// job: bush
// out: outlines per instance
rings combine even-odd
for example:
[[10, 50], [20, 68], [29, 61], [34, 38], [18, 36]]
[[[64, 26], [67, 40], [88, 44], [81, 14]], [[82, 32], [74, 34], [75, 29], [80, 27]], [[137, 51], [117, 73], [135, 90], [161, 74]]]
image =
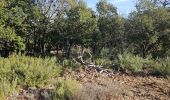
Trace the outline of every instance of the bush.
[[115, 61], [116, 65], [117, 65], [121, 68], [125, 70], [127, 70], [133, 72], [138, 72], [143, 71], [144, 68], [147, 67], [150, 62], [151, 57], [150, 59], [150, 57], [146, 58], [145, 59], [136, 55], [134, 55], [130, 53], [124, 52], [123, 54], [119, 54], [118, 57], [119, 58]]
[[119, 51], [115, 48], [109, 48], [111, 49], [106, 48], [104, 49], [102, 49], [100, 55], [101, 58], [108, 58], [112, 60], [114, 60], [117, 55], [118, 55], [120, 51]]
[[112, 65], [112, 61], [110, 59], [106, 59], [98, 58], [99, 59], [95, 59], [94, 61], [96, 65], [104, 66], [106, 68], [111, 66]]
[[152, 74], [158, 75], [169, 76], [170, 76], [170, 57], [163, 58], [157, 59], [155, 60], [150, 57], [144, 58], [137, 56], [134, 55], [126, 52], [122, 53], [124, 54], [120, 54], [119, 53], [118, 58], [115, 62], [117, 66], [118, 65], [121, 68], [125, 70], [132, 71], [130, 72], [135, 72], [144, 71], [144, 69], [150, 69]]
[[[56, 60], [53, 58], [44, 58], [46, 59], [39, 58], [27, 57], [25, 56], [13, 55], [6, 58], [0, 58], [0, 76], [0, 80], [1, 86], [0, 84], [1, 89], [5, 87], [10, 87], [14, 84], [12, 83], [15, 82], [18, 84], [16, 85], [27, 86], [37, 86], [42, 85], [45, 83], [51, 78], [55, 76], [59, 75], [60, 71], [60, 67], [57, 63], [56, 65]], [[5, 82], [6, 83], [11, 83], [7, 86], [2, 84]], [[4, 91], [0, 90], [0, 94]]]
[[0, 100], [5, 100], [6, 98], [5, 97], [10, 94], [14, 93], [17, 86], [17, 80], [14, 80], [12, 83], [8, 81], [4, 80], [5, 81], [0, 81]]
[[165, 57], [167, 58], [159, 59], [158, 59], [151, 63], [153, 69], [153, 73], [157, 75], [170, 76], [170, 57]]
[[120, 53], [118, 56], [118, 60], [116, 62], [117, 65], [121, 67], [121, 68], [125, 70], [129, 70], [133, 72], [140, 71], [142, 70], [143, 65], [141, 61], [142, 59], [140, 57], [132, 55], [133, 54], [128, 53], [124, 53], [121, 55]]
[[52, 100], [73, 100], [74, 96], [79, 89], [80, 85], [77, 81], [69, 79], [60, 79], [55, 83], [54, 87], [55, 85], [55, 88], [52, 93]]
[[81, 66], [82, 65], [75, 60], [73, 59], [66, 59], [62, 62], [62, 66], [65, 68], [74, 69], [80, 68]]

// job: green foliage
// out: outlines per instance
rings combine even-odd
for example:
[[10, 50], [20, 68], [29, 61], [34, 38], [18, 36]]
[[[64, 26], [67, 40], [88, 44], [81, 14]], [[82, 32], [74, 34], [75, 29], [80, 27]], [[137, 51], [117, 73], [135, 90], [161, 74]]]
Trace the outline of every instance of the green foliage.
[[111, 4], [107, 3], [105, 0], [101, 0], [97, 5], [97, 10], [99, 14], [98, 23], [98, 27], [101, 33], [101, 38], [99, 39], [103, 42], [100, 44], [104, 45], [104, 46], [109, 48], [113, 47], [115, 48], [116, 46], [118, 50], [123, 51], [123, 43], [125, 39], [125, 33], [127, 33], [123, 30], [125, 30], [124, 24], [125, 26], [125, 22], [124, 18], [120, 17], [117, 13], [117, 11], [116, 7], [115, 7]]
[[94, 62], [97, 66], [98, 65], [105, 67], [103, 68], [108, 68], [112, 65], [112, 61], [110, 59], [104, 58], [97, 58], [99, 59], [95, 59]]
[[133, 72], [138, 72], [143, 71], [143, 70], [150, 61], [150, 58], [149, 57], [144, 59], [145, 58], [140, 57], [136, 55], [134, 55], [130, 53], [124, 52], [123, 54], [119, 54], [118, 57], [119, 58], [115, 61], [118, 66], [125, 70], [127, 70]]
[[16, 33], [15, 33], [13, 29], [12, 31], [12, 29], [8, 27], [8, 28], [3, 27], [5, 26], [0, 26], [0, 39], [2, 40], [3, 39], [7, 41], [11, 41], [15, 39], [16, 35]]
[[156, 5], [152, 2], [155, 2], [155, 0], [151, 1], [153, 0], [138, 0], [137, 4], [136, 5], [136, 9], [139, 11], [152, 10], [155, 6]]
[[165, 57], [167, 58], [159, 59], [158, 59], [152, 62], [151, 65], [153, 68], [153, 73], [157, 75], [170, 76], [170, 57]]
[[163, 58], [161, 60], [161, 58], [154, 60], [156, 59], [152, 59], [149, 55], [147, 58], [143, 58], [136, 55], [136, 56], [130, 53], [124, 52], [123, 54], [119, 54], [118, 57], [119, 58], [115, 61], [118, 66], [125, 70], [127, 70], [133, 72], [137, 72], [146, 70], [148, 73], [149, 74], [159, 75], [166, 76], [170, 76], [170, 59], [169, 57]]
[[73, 21], [77, 21], [84, 22], [88, 20], [90, 18], [91, 18], [92, 15], [90, 11], [86, 6], [87, 5], [80, 6], [82, 5], [79, 5], [75, 7], [70, 9], [67, 13], [69, 20]]
[[[71, 55], [71, 48], [77, 45], [83, 47], [92, 49], [93, 53], [97, 57], [101, 57], [104, 59], [109, 59], [114, 60], [118, 53], [123, 53], [127, 48], [131, 48], [134, 51], [131, 53], [141, 56], [144, 58], [151, 54], [154, 59], [158, 57], [161, 58], [165, 57], [169, 55], [170, 34], [170, 18], [168, 10], [164, 8], [159, 6], [155, 6], [153, 2], [149, 0], [139, 0], [136, 6], [137, 10], [131, 13], [128, 18], [124, 18], [118, 15], [116, 7], [105, 0], [100, 0], [96, 5], [97, 10], [96, 12], [91, 9], [87, 7], [86, 2], [82, 0], [55, 0], [48, 2], [41, 0], [1, 0], [0, 3], [0, 55], [6, 55], [3, 53], [8, 53], [16, 51], [24, 51], [24, 49], [27, 53], [31, 53], [42, 55], [49, 54], [50, 51], [55, 50], [63, 50], [68, 56]], [[65, 67], [69, 67], [74, 68], [80, 65], [73, 60], [66, 60], [63, 62]], [[133, 67], [133, 71], [138, 71], [137, 69], [141, 70], [141, 66], [140, 61], [142, 58], [135, 56], [138, 62], [132, 61], [128, 63], [134, 63]], [[103, 63], [103, 60], [97, 60], [96, 63]], [[135, 64], [139, 64], [139, 68], [135, 68]], [[128, 55], [131, 57], [134, 55]]]
[[109, 3], [105, 0], [100, 0], [96, 5], [97, 10], [96, 12], [91, 9], [87, 7], [86, 2], [82, 0], [65, 0], [62, 2], [55, 0], [52, 2], [48, 2], [40, 0], [1, 0], [0, 5], [0, 44], [0, 48], [3, 53], [6, 50], [13, 51], [24, 50], [38, 54], [47, 54], [53, 49], [63, 49], [69, 53], [70, 51], [65, 49], [71, 48], [76, 45], [80, 45], [87, 48], [89, 47], [93, 49], [93, 53], [97, 55], [104, 48], [114, 48], [121, 53], [129, 46], [134, 49], [134, 53], [144, 57], [151, 54], [154, 58], [159, 57], [166, 57], [169, 49], [169, 37], [170, 29], [169, 31], [170, 21], [169, 12], [164, 8], [159, 7], [155, 7], [154, 3], [149, 0], [139, 0], [139, 3], [137, 5], [137, 11], [131, 13], [128, 18], [124, 18], [118, 15], [116, 7]]
[[115, 60], [118, 54], [122, 52], [118, 51], [118, 49], [116, 48], [103, 48], [101, 51], [100, 55], [99, 56], [100, 58], [104, 58], [112, 60]]
[[106, 1], [108, 0], [100, 0], [99, 3], [97, 3], [96, 7], [97, 5], [97, 10], [100, 16], [102, 17], [106, 17], [107, 16], [111, 17], [115, 15], [117, 15], [117, 11], [116, 7], [115, 7], [111, 4]]
[[22, 9], [18, 6], [9, 7], [10, 3], [11, 5], [15, 2], [13, 1], [3, 1], [1, 2], [3, 6], [1, 6], [0, 17], [1, 15], [0, 24], [0, 50], [5, 50], [14, 51], [25, 50], [25, 45], [23, 37], [22, 38], [19, 34], [20, 27], [24, 24], [23, 23], [26, 17], [26, 15], [23, 11], [23, 9]]
[[4, 81], [0, 81], [1, 85], [0, 86], [0, 98], [1, 100], [5, 100], [7, 98], [5, 97], [15, 92], [16, 90], [17, 84], [17, 80], [13, 80], [12, 82], [5, 80]]
[[62, 62], [62, 66], [66, 68], [72, 69], [76, 69], [81, 67], [81, 64], [79, 63], [74, 59], [66, 59]]
[[157, 57], [166, 56], [165, 54], [166, 50], [167, 52], [169, 47], [167, 44], [170, 42], [168, 38], [169, 38], [169, 24], [170, 26], [169, 19], [170, 21], [169, 13], [166, 9], [162, 8], [156, 8], [152, 9], [145, 10], [142, 12], [135, 12], [131, 13], [127, 22], [127, 30], [129, 31], [128, 38], [130, 44], [133, 45], [134, 50], [135, 48], [135, 53], [139, 54], [144, 57], [151, 54], [154, 58]]
[[68, 36], [69, 40], [74, 41], [73, 43], [77, 45], [77, 44], [85, 46], [88, 46], [92, 44], [92, 37], [93, 33], [95, 30], [97, 26], [97, 22], [96, 19], [93, 18], [92, 14], [92, 10], [86, 7], [88, 6], [85, 5], [78, 5], [72, 8], [68, 11], [67, 10], [67, 15], [68, 19], [65, 21], [68, 23], [66, 23], [67, 28], [66, 29], [68, 33], [67, 34], [67, 38]]
[[77, 81], [69, 79], [59, 79], [55, 84], [55, 88], [52, 93], [52, 100], [72, 100], [76, 92], [79, 90], [80, 86], [80, 85]]
[[0, 3], [0, 9], [4, 7], [5, 0], [1, 0]]
[[34, 86], [41, 85], [48, 81], [48, 79], [53, 77], [57, 75], [59, 75], [60, 71], [60, 66], [57, 64], [56, 63], [55, 59], [51, 58], [44, 58], [46, 59], [38, 58], [27, 57], [25, 56], [13, 55], [8, 58], [0, 58], [0, 67], [1, 65], [0, 72], [0, 80], [3, 81], [9, 81], [11, 82], [17, 79], [17, 84], [23, 86]]
[[111, 54], [109, 49], [104, 49], [104, 47], [101, 51], [100, 56], [103, 58], [109, 58], [111, 56], [108, 54]]
[[8, 58], [0, 58], [0, 94], [0, 98], [1, 100], [5, 99], [5, 97], [13, 93], [16, 89], [18, 85], [22, 87], [23, 86], [40, 86], [45, 84], [49, 79], [59, 75], [61, 70], [60, 71], [60, 67], [57, 63], [56, 65], [56, 60], [53, 58], [44, 58], [46, 59], [38, 58], [29, 57], [17, 55], [12, 55]]
[[2, 26], [0, 26], [0, 50], [5, 50], [3, 49], [8, 50], [14, 50], [12, 51], [19, 50], [25, 50], [25, 45], [22, 38], [19, 36], [17, 36], [13, 29], [12, 29], [8, 27], [9, 28], [5, 28]]
[[[124, 18], [118, 15], [116, 7], [104, 0], [99, 1], [96, 6], [97, 12], [87, 7], [86, 3], [82, 0], [51, 0], [51, 2], [46, 2], [46, 0], [0, 0], [0, 56], [11, 54], [9, 52], [22, 51], [29, 53], [44, 55], [47, 54], [51, 51], [61, 50], [65, 55], [72, 55], [72, 57], [77, 57], [77, 52], [70, 49], [77, 45], [83, 48], [88, 48], [97, 57], [93, 60], [97, 65], [101, 65], [107, 67], [115, 60], [116, 64], [123, 69], [133, 72], [138, 72], [150, 68], [155, 73], [161, 75], [166, 75], [170, 76], [169, 60], [170, 52], [170, 22], [169, 9], [161, 7], [150, 0], [139, 0], [136, 6], [138, 10], [131, 13], [128, 18]], [[57, 75], [60, 73], [60, 65], [56, 64], [55, 58], [35, 58], [23, 56], [13, 55], [8, 58], [0, 58], [0, 84], [0, 97], [3, 97], [14, 90], [16, 85], [10, 83], [15, 83], [18, 85], [22, 85], [35, 86], [46, 83], [48, 79]], [[64, 93], [68, 91], [62, 88], [70, 84], [64, 81], [61, 81], [56, 84], [65, 83], [56, 89], [58, 95], [57, 99], [64, 99], [66, 95], [69, 99], [73, 93]], [[82, 66], [73, 59], [62, 59], [60, 63], [64, 67], [74, 69]], [[89, 55], [86, 51], [83, 57], [85, 61], [89, 59]], [[123, 52], [128, 48], [130, 49], [131, 53]], [[162, 2], [164, 7], [168, 5], [166, 1]], [[64, 92], [60, 93], [60, 88], [63, 89]], [[6, 88], [6, 92], [2, 90]], [[147, 57], [151, 55], [153, 57]], [[164, 57], [168, 56], [168, 58]]]

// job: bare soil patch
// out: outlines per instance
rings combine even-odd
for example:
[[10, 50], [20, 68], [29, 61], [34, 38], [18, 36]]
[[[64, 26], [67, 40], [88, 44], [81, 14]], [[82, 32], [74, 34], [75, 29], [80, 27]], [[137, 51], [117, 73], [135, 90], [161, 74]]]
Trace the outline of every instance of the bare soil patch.
[[[84, 95], [88, 93], [90, 97], [92, 94], [92, 97], [87, 99], [89, 100], [170, 100], [170, 80], [163, 78], [156, 77], [152, 76], [128, 75], [116, 72], [111, 75], [105, 74], [106, 73], [100, 74], [92, 70], [87, 72], [80, 70], [76, 70], [78, 71], [68, 71], [66, 72], [64, 77], [71, 77], [77, 80], [83, 84], [83, 86], [82, 91], [84, 92], [84, 89], [87, 89], [86, 93], [84, 93], [83, 92], [81, 97], [85, 97], [82, 99], [78, 99], [81, 100], [88, 100], [85, 98], [89, 96]], [[90, 88], [94, 90], [89, 91], [88, 89]], [[101, 89], [103, 90], [101, 94], [100, 88]], [[80, 90], [79, 94], [80, 95], [81, 95], [81, 90]], [[96, 93], [93, 92], [96, 91]], [[104, 93], [104, 97], [103, 95]]]

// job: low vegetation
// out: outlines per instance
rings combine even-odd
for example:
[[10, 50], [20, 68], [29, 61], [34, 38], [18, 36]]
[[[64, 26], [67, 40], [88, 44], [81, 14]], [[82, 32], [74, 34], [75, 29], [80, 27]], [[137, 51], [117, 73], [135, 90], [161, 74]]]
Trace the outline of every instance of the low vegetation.
[[113, 82], [109, 81], [105, 82], [102, 82], [102, 84], [97, 84], [93, 83], [85, 84], [83, 88], [79, 89], [78, 93], [75, 95], [75, 99], [74, 100], [98, 100], [96, 99], [103, 100], [108, 100], [112, 98], [117, 98], [122, 92], [123, 94], [123, 90], [122, 87], [121, 87], [117, 84]]
[[73, 100], [73, 99], [75, 95], [78, 91], [80, 89], [80, 85], [76, 80], [66, 79], [61, 79], [57, 80], [57, 81], [54, 85], [55, 87], [53, 91], [52, 90], [52, 95], [51, 99], [54, 100]]
[[115, 60], [116, 65], [120, 67], [122, 69], [126, 71], [135, 72], [144, 72], [145, 70], [148, 71], [149, 74], [152, 74], [166, 76], [170, 76], [170, 58], [168, 57], [164, 58], [154, 59], [150, 57], [143, 58], [137, 55], [134, 55], [130, 53], [124, 52], [123, 54], [119, 54], [117, 60]]
[[74, 59], [64, 59], [61, 63], [61, 65], [65, 68], [73, 69], [74, 70], [81, 67], [81, 64], [79, 63]]
[[112, 66], [113, 62], [109, 59], [105, 58], [107, 59], [97, 58], [99, 59], [95, 59], [94, 62], [96, 65], [103, 66], [105, 68], [110, 68], [108, 67]]
[[160, 75], [170, 77], [170, 57], [166, 57], [166, 58], [154, 60], [151, 64], [150, 66], [152, 66], [153, 70], [154, 68], [153, 73], [156, 75]]
[[150, 62], [150, 58], [143, 58], [137, 55], [134, 55], [130, 53], [124, 52], [123, 54], [119, 54], [118, 57], [118, 58], [115, 62], [119, 67], [125, 70], [126, 70], [134, 72], [139, 72], [143, 70], [143, 68], [147, 66], [148, 62]]
[[[90, 74], [94, 69], [96, 74], [107, 74], [106, 76], [110, 77], [114, 72], [130, 73], [132, 76], [140, 73], [150, 75], [157, 76], [170, 77], [170, 0], [136, 0], [136, 10], [133, 11], [126, 17], [119, 15], [117, 8], [106, 0], [99, 0], [96, 4], [96, 9], [95, 11], [86, 5], [86, 0], [0, 0], [0, 100], [5, 98], [10, 95], [22, 88], [34, 87], [39, 88], [49, 84], [49, 80], [54, 80], [58, 81], [54, 85], [54, 89], [51, 90], [53, 95], [52, 98], [59, 100], [69, 100], [74, 98], [80, 84], [76, 81], [69, 79], [60, 79], [66, 69], [71, 69], [70, 74], [72, 70], [76, 70], [83, 67], [93, 78], [99, 76]], [[85, 96], [88, 91], [91, 98], [98, 99], [97, 97], [101, 94], [101, 99], [105, 99], [103, 95], [115, 95], [113, 94], [104, 92], [113, 92], [113, 88], [103, 87], [98, 87], [98, 85], [88, 86], [86, 91], [76, 96], [82, 97], [80, 96]], [[85, 75], [80, 75], [80, 79], [85, 77]]]
[[0, 97], [5, 97], [3, 96], [15, 90], [18, 85], [21, 87], [25, 87], [34, 86], [38, 87], [44, 85], [50, 79], [59, 75], [61, 70], [60, 70], [61, 68], [59, 64], [56, 64], [56, 60], [53, 58], [39, 58], [29, 57], [17, 55], [12, 55], [7, 58], [0, 58], [0, 79], [1, 84], [0, 85]]

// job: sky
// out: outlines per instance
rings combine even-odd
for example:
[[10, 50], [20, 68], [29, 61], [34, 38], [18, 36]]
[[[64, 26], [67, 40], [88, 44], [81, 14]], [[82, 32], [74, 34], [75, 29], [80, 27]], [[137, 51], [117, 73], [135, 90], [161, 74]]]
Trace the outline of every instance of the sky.
[[[113, 4], [113, 5], [117, 7], [118, 13], [123, 16], [128, 16], [128, 15], [131, 11], [135, 10], [135, 5], [136, 1], [135, 3], [136, 0], [107, 0], [108, 2]], [[96, 3], [100, 1], [98, 0], [85, 0], [87, 3], [88, 7], [93, 8], [91, 9], [96, 10]]]

